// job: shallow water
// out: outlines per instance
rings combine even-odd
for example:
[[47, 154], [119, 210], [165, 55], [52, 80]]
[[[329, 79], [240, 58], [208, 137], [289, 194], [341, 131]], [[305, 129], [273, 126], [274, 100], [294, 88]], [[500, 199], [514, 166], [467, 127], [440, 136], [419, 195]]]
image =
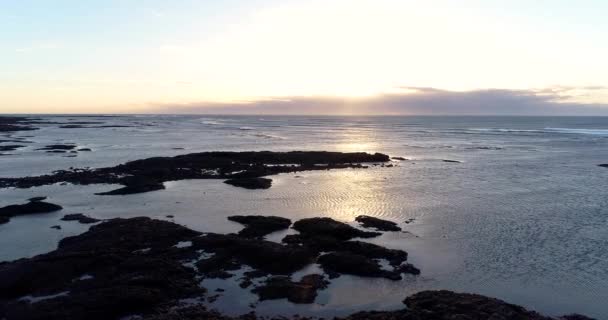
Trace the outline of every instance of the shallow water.
[[[343, 314], [362, 309], [396, 309], [407, 294], [423, 289], [442, 288], [490, 295], [552, 315], [576, 312], [605, 319], [608, 314], [608, 214], [607, 169], [596, 165], [608, 162], [608, 118], [546, 117], [376, 117], [128, 116], [114, 118], [44, 117], [53, 121], [102, 121], [106, 124], [133, 125], [126, 128], [59, 129], [57, 125], [42, 125], [40, 130], [14, 134], [32, 143], [0, 158], [0, 176], [20, 176], [40, 174], [70, 167], [107, 166], [145, 157], [217, 150], [314, 150], [379, 152], [406, 157], [409, 161], [394, 161], [395, 167], [307, 172], [273, 176], [273, 188], [266, 190], [245, 190], [224, 184], [219, 180], [192, 180], [166, 183], [166, 190], [126, 196], [98, 196], [93, 194], [115, 188], [109, 185], [76, 186], [58, 185], [26, 189], [0, 189], [0, 206], [21, 202], [33, 196], [49, 196], [49, 201], [64, 206], [61, 212], [28, 217], [17, 217], [0, 227], [0, 261], [27, 257], [54, 249], [61, 238], [85, 231], [88, 226], [59, 220], [63, 214], [82, 212], [97, 218], [128, 217], [145, 215], [174, 221], [202, 231], [235, 232], [241, 226], [225, 219], [232, 214], [280, 215], [295, 220], [303, 217], [326, 216], [351, 223], [358, 214], [372, 215], [399, 222], [406, 232], [385, 234], [369, 241], [409, 251], [409, 261], [422, 270], [422, 275], [398, 281], [343, 276], [333, 281], [329, 289], [321, 291], [314, 305], [294, 305], [285, 301], [267, 301], [257, 304], [258, 314], [291, 313], [318, 315]], [[240, 291], [232, 295], [229, 290], [212, 305], [234, 314], [247, 312], [254, 296]], [[48, 144], [70, 142], [94, 150], [71, 157], [34, 150]], [[284, 234], [269, 235], [270, 240], [279, 241]], [[214, 284], [231, 288], [232, 282]], [[62, 225], [62, 230], [49, 229], [53, 225]], [[448, 164], [444, 159], [462, 161]]]

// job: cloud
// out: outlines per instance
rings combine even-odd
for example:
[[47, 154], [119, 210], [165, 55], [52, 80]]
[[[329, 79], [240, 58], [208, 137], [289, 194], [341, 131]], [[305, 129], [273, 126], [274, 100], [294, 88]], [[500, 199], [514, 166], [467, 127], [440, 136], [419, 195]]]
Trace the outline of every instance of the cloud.
[[582, 96], [588, 95], [590, 90], [605, 90], [605, 87], [594, 86], [577, 88], [569, 87], [559, 87], [536, 90], [522, 90], [488, 89], [462, 92], [423, 87], [402, 87], [403, 92], [386, 94], [365, 98], [352, 98], [317, 96], [306, 97], [302, 96], [263, 99], [231, 103], [219, 103], [207, 102], [180, 104], [168, 104], [154, 105], [151, 112], [170, 113], [240, 114], [400, 114], [431, 115], [608, 115], [608, 103], [593, 103], [577, 102], [573, 92], [581, 90], [585, 92]]

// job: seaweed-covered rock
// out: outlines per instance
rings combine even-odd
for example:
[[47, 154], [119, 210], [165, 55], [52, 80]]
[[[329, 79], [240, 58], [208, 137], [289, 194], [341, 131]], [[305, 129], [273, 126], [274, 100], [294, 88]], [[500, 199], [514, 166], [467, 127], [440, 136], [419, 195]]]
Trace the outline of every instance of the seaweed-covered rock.
[[241, 230], [238, 234], [244, 237], [262, 237], [270, 233], [288, 228], [291, 224], [291, 220], [285, 218], [273, 216], [244, 216], [239, 215], [228, 217], [228, 220], [236, 222], [245, 225], [245, 228]]
[[365, 215], [360, 215], [355, 218], [355, 221], [359, 222], [364, 228], [374, 228], [381, 231], [401, 231], [401, 228], [394, 222], [381, 219]]

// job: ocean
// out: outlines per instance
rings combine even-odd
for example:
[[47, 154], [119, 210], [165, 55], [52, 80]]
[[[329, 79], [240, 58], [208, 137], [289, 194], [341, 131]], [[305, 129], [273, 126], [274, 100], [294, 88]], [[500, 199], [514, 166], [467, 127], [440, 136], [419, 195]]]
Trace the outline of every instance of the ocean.
[[[65, 123], [92, 122], [79, 128], [63, 128], [58, 123], [39, 124], [40, 130], [0, 134], [0, 140], [17, 140], [0, 145], [17, 144], [25, 146], [0, 156], [0, 177], [16, 177], [45, 174], [59, 169], [111, 166], [137, 159], [205, 151], [269, 150], [274, 151], [309, 150], [381, 152], [408, 160], [393, 160], [394, 167], [305, 172], [272, 176], [273, 186], [266, 190], [249, 190], [232, 187], [219, 180], [188, 180], [165, 183], [167, 190], [124, 196], [99, 196], [94, 193], [115, 189], [110, 185], [55, 185], [23, 189], [0, 189], [0, 206], [18, 203], [35, 196], [48, 196], [49, 201], [64, 206], [62, 212], [12, 218], [10, 223], [0, 225], [0, 261], [7, 261], [52, 251], [61, 238], [86, 231], [86, 225], [58, 220], [66, 213], [83, 213], [98, 218], [146, 216], [168, 219], [200, 231], [235, 232], [242, 227], [225, 219], [231, 215], [275, 215], [294, 219], [323, 216], [354, 224], [354, 217], [364, 214], [398, 222], [405, 232], [386, 234], [368, 241], [408, 251], [410, 262], [423, 270], [420, 276], [409, 276], [400, 281], [341, 276], [310, 305], [295, 305], [285, 301], [263, 301], [255, 309], [259, 315], [290, 314], [323, 316], [344, 315], [357, 310], [398, 310], [407, 295], [424, 289], [445, 289], [489, 295], [550, 315], [579, 313], [607, 320], [608, 316], [608, 169], [597, 166], [608, 161], [608, 118], [596, 117], [348, 116], [265, 116], [135, 115], [108, 117], [59, 116], [38, 116], [44, 121]], [[228, 290], [210, 306], [230, 314], [246, 313], [256, 297], [231, 280], [205, 280], [203, 286]], [[35, 149], [58, 143], [72, 143], [92, 151], [72, 154], [50, 153]], [[269, 239], [278, 241], [291, 230], [270, 235]], [[51, 225], [61, 225], [61, 230], [50, 229]]]

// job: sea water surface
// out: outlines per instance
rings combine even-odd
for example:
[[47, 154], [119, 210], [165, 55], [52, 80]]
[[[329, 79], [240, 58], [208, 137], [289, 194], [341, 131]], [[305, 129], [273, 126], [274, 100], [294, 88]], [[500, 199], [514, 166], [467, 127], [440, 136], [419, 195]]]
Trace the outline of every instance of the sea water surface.
[[[228, 116], [136, 115], [112, 117], [41, 116], [45, 120], [55, 122], [93, 121], [126, 127], [100, 128], [61, 128], [56, 124], [42, 124], [39, 130], [0, 135], [0, 140], [19, 140], [25, 147], [0, 156], [0, 177], [37, 175], [71, 167], [102, 167], [153, 156], [168, 156], [201, 151], [288, 150], [311, 150], [380, 152], [409, 159], [393, 162], [396, 166], [309, 172], [272, 176], [274, 186], [267, 190], [246, 190], [223, 184], [221, 180], [191, 180], [166, 183], [167, 190], [124, 196], [98, 196], [93, 193], [116, 188], [110, 185], [56, 185], [25, 189], [0, 189], [0, 206], [23, 202], [32, 196], [49, 196], [48, 201], [62, 205], [65, 209], [56, 213], [14, 218], [0, 227], [0, 261], [8, 261], [54, 250], [60, 238], [85, 232], [88, 226], [59, 220], [64, 214], [82, 212], [97, 218], [145, 216], [166, 219], [166, 215], [175, 215], [172, 221], [200, 231], [235, 232], [242, 227], [225, 219], [228, 215], [279, 215], [295, 220], [305, 217], [326, 216], [352, 224], [356, 215], [365, 214], [399, 222], [405, 233], [388, 233], [369, 241], [408, 251], [410, 262], [422, 270], [421, 276], [409, 276], [400, 281], [344, 276], [333, 281], [313, 305], [296, 305], [283, 301], [265, 301], [256, 305], [257, 314], [343, 315], [358, 310], [402, 308], [402, 298], [414, 292], [427, 289], [446, 289], [490, 295], [552, 316], [575, 312], [608, 320], [608, 169], [596, 165], [608, 162], [608, 118], [594, 117], [436, 117]], [[230, 281], [205, 280], [203, 286], [229, 289], [211, 306], [232, 314], [246, 313], [257, 298]], [[73, 143], [93, 151], [78, 153], [73, 157], [36, 150], [46, 144]], [[269, 235], [270, 240], [279, 241], [286, 232]], [[51, 225], [62, 225], [62, 230], [50, 229]]]

